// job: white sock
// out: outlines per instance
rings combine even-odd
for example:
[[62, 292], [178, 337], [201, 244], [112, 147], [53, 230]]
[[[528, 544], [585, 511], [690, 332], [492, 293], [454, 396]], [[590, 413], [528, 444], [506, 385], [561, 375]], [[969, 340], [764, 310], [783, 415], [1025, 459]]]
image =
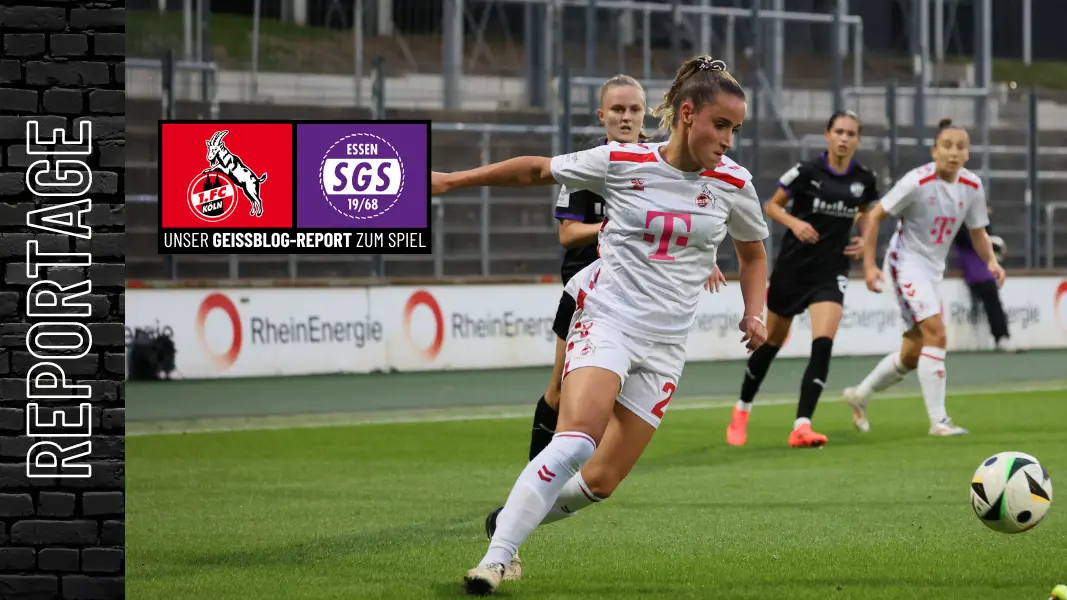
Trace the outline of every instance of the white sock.
[[549, 512], [541, 523], [543, 525], [565, 519], [571, 516], [579, 510], [593, 503], [601, 502], [603, 499], [593, 494], [584, 480], [580, 471], [566, 483]]
[[923, 396], [931, 423], [936, 424], [947, 417], [945, 405], [946, 391], [946, 373], [945, 362], [946, 350], [935, 347], [923, 347], [918, 361], [917, 372]]
[[884, 390], [901, 381], [910, 369], [900, 362], [899, 352], [893, 352], [883, 358], [859, 385], [857, 389], [862, 396], [869, 397], [875, 392]]
[[807, 418], [797, 418], [794, 423], [794, 430], [798, 429], [802, 425], [806, 424], [810, 426], [811, 421]]
[[739, 400], [737, 404], [736, 403], [736, 408], [744, 412], [751, 412], [753, 404], [752, 402], [744, 402], [743, 400]]
[[578, 473], [581, 467], [592, 455], [595, 449], [595, 443], [589, 435], [579, 432], [560, 432], [555, 434], [547, 447], [522, 471], [497, 519], [497, 527], [486, 554], [478, 565], [482, 566], [492, 563], [508, 564], [520, 545], [544, 519], [549, 512], [566, 483]]

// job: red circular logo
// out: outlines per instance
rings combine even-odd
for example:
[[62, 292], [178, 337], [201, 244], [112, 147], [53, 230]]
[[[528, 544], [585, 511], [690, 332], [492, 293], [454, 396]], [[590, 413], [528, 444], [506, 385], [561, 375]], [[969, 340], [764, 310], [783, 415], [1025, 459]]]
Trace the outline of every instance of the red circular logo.
[[428, 347], [419, 350], [422, 357], [427, 361], [431, 361], [439, 354], [444, 338], [444, 322], [442, 313], [439, 305], [435, 298], [426, 290], [418, 290], [409, 297], [404, 310], [404, 327], [409, 339], [415, 345], [411, 333], [411, 320], [414, 310], [421, 305], [428, 307], [432, 312], [435, 322], [435, 333], [433, 341]]
[[[198, 310], [196, 320], [197, 334], [203, 351], [219, 370], [225, 370], [235, 363], [240, 351], [243, 337], [241, 321], [236, 306], [228, 297], [220, 293], [212, 293], [202, 301]], [[211, 311], [219, 308], [224, 311], [231, 321], [233, 333], [229, 348], [226, 352], [220, 354], [215, 352], [208, 346], [205, 331], [206, 318]]]
[[187, 191], [187, 200], [190, 210], [199, 218], [207, 222], [219, 222], [230, 216], [237, 207], [237, 187], [227, 175], [215, 171], [205, 174], [201, 174], [192, 180]]

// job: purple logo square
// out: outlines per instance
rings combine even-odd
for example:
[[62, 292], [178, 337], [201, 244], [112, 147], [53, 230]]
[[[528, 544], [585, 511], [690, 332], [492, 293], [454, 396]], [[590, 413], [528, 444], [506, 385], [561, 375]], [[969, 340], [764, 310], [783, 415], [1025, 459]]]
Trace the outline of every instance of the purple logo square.
[[428, 183], [429, 123], [375, 121], [343, 123], [305, 123], [297, 125], [297, 169], [296, 182], [297, 204], [297, 227], [304, 228], [428, 228], [430, 198]]

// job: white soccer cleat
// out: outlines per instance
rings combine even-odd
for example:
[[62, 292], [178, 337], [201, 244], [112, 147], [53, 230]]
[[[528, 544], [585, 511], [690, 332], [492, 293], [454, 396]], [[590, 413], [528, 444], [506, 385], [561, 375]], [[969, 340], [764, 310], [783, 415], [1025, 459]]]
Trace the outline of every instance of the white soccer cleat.
[[516, 581], [521, 580], [523, 571], [522, 568], [522, 563], [517, 551], [507, 566], [506, 566], [503, 580], [508, 581]]
[[492, 563], [485, 565], [480, 565], [468, 571], [464, 578], [464, 589], [468, 595], [484, 596], [495, 593], [504, 577], [505, 571], [505, 566], [500, 563]]
[[[505, 570], [503, 580], [508, 581], [516, 581], [521, 580], [523, 572], [522, 563], [517, 550]], [[496, 529], [496, 521], [498, 516], [504, 507], [500, 507], [489, 514], [485, 521], [485, 530], [488, 541], [491, 542]]]
[[844, 400], [850, 405], [852, 412], [852, 423], [857, 430], [863, 433], [868, 433], [870, 428], [866, 413], [867, 407], [871, 396], [862, 396], [856, 387], [848, 387], [842, 393]]
[[954, 424], [951, 419], [946, 417], [930, 428], [929, 434], [933, 436], [952, 436], [965, 435], [969, 433], [968, 430], [959, 426]]

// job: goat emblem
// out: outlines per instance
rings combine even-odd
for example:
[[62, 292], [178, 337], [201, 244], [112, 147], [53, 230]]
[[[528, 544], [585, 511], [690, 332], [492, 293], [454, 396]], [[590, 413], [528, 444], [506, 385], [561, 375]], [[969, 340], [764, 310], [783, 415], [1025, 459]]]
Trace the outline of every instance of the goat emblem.
[[211, 166], [200, 173], [202, 175], [214, 172], [223, 174], [241, 188], [252, 205], [250, 216], [260, 217], [263, 213], [263, 207], [260, 192], [261, 185], [267, 178], [267, 172], [258, 177], [238, 156], [228, 149], [222, 139], [229, 133], [228, 129], [216, 132], [206, 143], [207, 147], [207, 160]]

